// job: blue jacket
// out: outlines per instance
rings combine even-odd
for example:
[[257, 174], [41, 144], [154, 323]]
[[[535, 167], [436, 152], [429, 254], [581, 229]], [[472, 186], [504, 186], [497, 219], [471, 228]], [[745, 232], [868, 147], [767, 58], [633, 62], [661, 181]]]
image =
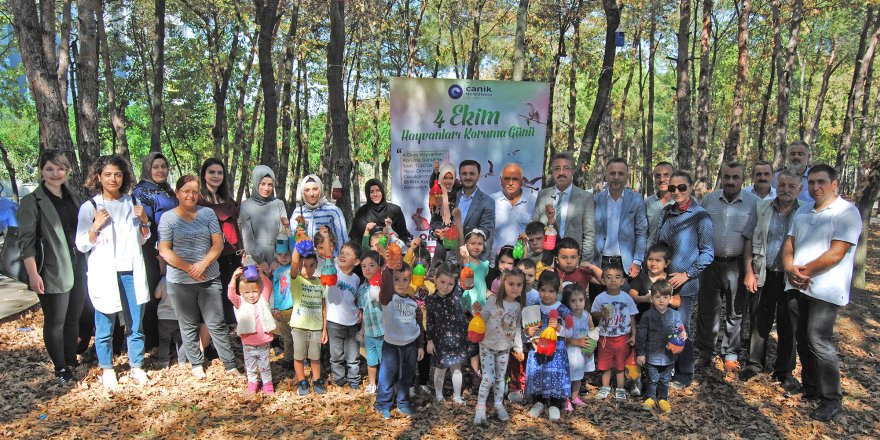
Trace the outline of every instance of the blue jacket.
[[685, 212], [680, 212], [674, 204], [665, 207], [661, 212], [657, 233], [652, 243], [663, 241], [667, 242], [673, 248], [673, 259], [665, 272], [670, 273], [684, 272], [688, 274], [689, 280], [680, 287], [680, 294], [683, 298], [698, 294], [700, 282], [700, 274], [714, 259], [713, 229], [711, 219], [707, 211], [693, 201]]
[[[644, 200], [641, 195], [629, 189], [624, 189], [622, 196], [623, 200], [619, 222], [618, 240], [623, 267], [626, 271], [635, 259], [640, 262], [644, 262], [647, 243], [648, 225]], [[595, 205], [595, 229], [596, 233], [594, 258], [595, 264], [599, 265], [607, 239], [607, 203], [610, 197], [607, 189], [593, 197]]]

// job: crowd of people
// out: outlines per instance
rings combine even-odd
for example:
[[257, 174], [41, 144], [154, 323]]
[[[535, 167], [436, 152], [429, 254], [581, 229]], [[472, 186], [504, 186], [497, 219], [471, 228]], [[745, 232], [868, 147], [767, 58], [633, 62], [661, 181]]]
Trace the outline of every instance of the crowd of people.
[[[514, 162], [503, 166], [500, 191], [490, 195], [480, 190], [481, 163], [471, 160], [438, 164], [428, 182], [432, 253], [423, 238], [410, 235], [401, 208], [388, 201], [383, 182], [371, 178], [363, 187], [366, 203], [358, 209], [348, 229], [342, 211], [324, 195], [324, 184], [315, 174], [303, 177], [292, 213], [275, 195], [275, 173], [264, 165], [252, 169], [250, 196], [239, 205], [231, 198], [229, 177], [222, 160], [206, 159], [198, 176], [184, 175], [170, 186], [168, 160], [158, 152], [145, 156], [137, 184], [130, 165], [119, 156], [103, 156], [91, 164], [85, 186], [92, 198], [84, 199], [66, 183], [71, 167], [64, 153], [47, 149], [39, 158], [40, 186], [22, 200], [18, 218], [21, 254], [44, 314], [44, 343], [59, 383], [77, 381], [78, 354], [93, 336], [103, 386], [118, 389], [113, 338], [121, 326], [133, 384], [150, 385], [149, 369], [189, 364], [194, 378], [206, 378], [206, 351], [216, 352], [228, 375], [246, 378], [246, 393], [275, 394], [272, 369], [294, 370], [297, 395], [324, 394], [328, 385], [375, 394], [375, 409], [388, 419], [394, 406], [403, 417], [413, 415], [412, 392], [433, 392], [436, 401], [445, 401], [447, 372], [454, 403], [464, 404], [467, 381], [473, 389], [474, 423], [485, 424], [490, 393], [496, 418], [509, 420], [505, 401], [529, 403], [529, 416], [556, 418], [583, 405], [584, 382], [597, 383], [594, 399], [640, 398], [646, 411], [671, 412], [670, 391], [690, 387], [698, 370], [717, 366], [745, 381], [769, 370], [785, 391], [819, 402], [810, 417], [827, 422], [842, 410], [839, 366], [832, 334], [838, 310], [848, 303], [855, 247], [862, 227], [858, 209], [838, 195], [836, 170], [824, 164], [811, 164], [810, 145], [797, 140], [786, 149], [787, 167], [775, 172], [770, 162], [758, 161], [750, 168], [752, 186], [743, 187], [747, 167], [735, 161], [721, 165], [718, 190], [697, 196], [692, 175], [662, 161], [653, 170], [655, 188], [647, 198], [628, 188], [630, 169], [625, 159], [613, 158], [605, 166], [605, 188], [596, 193], [573, 185], [575, 160], [565, 152], [551, 158], [552, 185], [537, 192], [523, 187], [522, 168]], [[778, 337], [776, 360], [769, 362], [766, 348], [775, 321]], [[799, 382], [793, 374], [798, 356], [802, 366]]]

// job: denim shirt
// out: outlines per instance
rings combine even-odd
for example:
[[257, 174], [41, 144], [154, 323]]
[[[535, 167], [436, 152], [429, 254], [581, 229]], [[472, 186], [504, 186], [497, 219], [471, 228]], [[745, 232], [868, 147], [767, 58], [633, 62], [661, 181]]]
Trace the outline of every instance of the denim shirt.
[[680, 289], [680, 296], [685, 297], [697, 295], [699, 288], [699, 275], [714, 260], [713, 233], [712, 221], [707, 211], [696, 203], [692, 201], [690, 205], [685, 211], [679, 211], [676, 205], [672, 205], [665, 207], [660, 216], [658, 231], [653, 242], [665, 241], [672, 246], [673, 256], [671, 263], [667, 268], [667, 274], [683, 272], [688, 274], [689, 279]]

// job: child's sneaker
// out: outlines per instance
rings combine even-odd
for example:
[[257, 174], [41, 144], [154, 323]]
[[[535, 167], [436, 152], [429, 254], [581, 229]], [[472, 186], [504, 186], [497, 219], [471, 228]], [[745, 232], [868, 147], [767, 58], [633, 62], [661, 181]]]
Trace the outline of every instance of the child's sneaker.
[[300, 381], [297, 387], [297, 394], [301, 397], [307, 396], [309, 392], [309, 385], [308, 381], [304, 380]]
[[615, 393], [615, 399], [619, 401], [622, 401], [627, 399], [627, 397], [625, 389], [621, 388], [616, 388]]
[[669, 413], [671, 411], [671, 407], [670, 403], [666, 400], [659, 400], [658, 405], [659, 408], [661, 412], [665, 413]]
[[642, 408], [648, 411], [650, 411], [654, 409], [655, 405], [656, 404], [654, 399], [652, 398], [648, 398], [642, 403]]
[[275, 392], [273, 383], [271, 382], [265, 382], [267, 383], [263, 383], [263, 387], [262, 388], [264, 395], [274, 395]]
[[485, 404], [477, 404], [475, 409], [474, 424], [478, 425], [482, 424], [486, 422], [486, 408]]
[[565, 410], [568, 412], [573, 412], [573, 407], [570, 399], [566, 399], [566, 403]]
[[510, 416], [501, 402], [496, 402], [495, 407], [499, 420], [503, 421], [507, 421], [510, 420]]
[[103, 369], [102, 380], [103, 387], [113, 390], [117, 389], [118, 383], [117, 378], [115, 372], [111, 367], [107, 369]]
[[580, 397], [576, 397], [573, 399], [571, 399], [571, 403], [575, 406], [578, 407], [582, 407], [586, 406], [586, 404]]
[[508, 394], [508, 399], [509, 399], [511, 403], [518, 403], [522, 402], [523, 398], [523, 396], [522, 392], [518, 391], [513, 391]]
[[630, 395], [634, 397], [640, 397], [641, 395], [641, 388], [642, 384], [641, 382], [641, 378], [638, 378], [633, 381], [630, 392]]
[[132, 368], [129, 375], [133, 382], [141, 386], [149, 384], [149, 379], [145, 371], [141, 368]]
[[195, 378], [200, 379], [204, 379], [206, 378], [206, 374], [203, 368], [200, 364], [199, 366], [194, 366], [192, 369], [192, 373]]
[[607, 399], [610, 394], [611, 390], [611, 386], [604, 386], [600, 388], [595, 396], [595, 399], [598, 400]]
[[379, 410], [383, 418], [383, 419], [387, 420], [391, 418], [389, 409], [381, 409], [383, 410]]
[[560, 409], [554, 406], [551, 406], [548, 411], [549, 420], [554, 421], [559, 420], [560, 418]]
[[529, 411], [528, 414], [531, 417], [536, 418], [541, 416], [543, 412], [544, 408], [544, 405], [540, 402], [536, 402]]
[[316, 394], [321, 395], [326, 394], [324, 379], [317, 379], [319, 380], [314, 380], [312, 385], [313, 389]]
[[373, 384], [368, 384], [365, 388], [366, 393], [369, 394], [375, 394], [377, 389], [377, 386]]
[[249, 394], [253, 394], [257, 393], [258, 389], [259, 386], [257, 382], [248, 382], [247, 389], [246, 387], [246, 392]]

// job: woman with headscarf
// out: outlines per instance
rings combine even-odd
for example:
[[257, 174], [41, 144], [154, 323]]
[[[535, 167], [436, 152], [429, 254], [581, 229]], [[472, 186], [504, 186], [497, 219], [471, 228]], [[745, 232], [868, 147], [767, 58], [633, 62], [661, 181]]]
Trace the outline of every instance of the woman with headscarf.
[[271, 275], [270, 268], [275, 260], [275, 243], [283, 221], [287, 219], [286, 209], [283, 202], [275, 197], [275, 174], [270, 168], [264, 165], [258, 165], [251, 172], [251, 197], [242, 202], [239, 217], [239, 223], [243, 245], [246, 252], [250, 255], [265, 274]]
[[[143, 244], [142, 248], [149, 292], [154, 292], [163, 275], [159, 262], [157, 245], [158, 239], [158, 225], [162, 215], [176, 207], [178, 203], [175, 193], [167, 181], [169, 173], [169, 161], [161, 152], [151, 152], [142, 159], [141, 164], [140, 182], [132, 189], [132, 197], [142, 206], [147, 217], [150, 231], [147, 241]], [[150, 296], [150, 301], [145, 305], [143, 326], [144, 328], [145, 346], [147, 350], [158, 345], [158, 323], [157, 312], [158, 300]]]
[[323, 183], [317, 175], [311, 174], [304, 177], [300, 182], [298, 198], [301, 203], [291, 216], [291, 228], [296, 227], [297, 217], [302, 216], [306, 224], [306, 232], [309, 238], [313, 238], [321, 226], [326, 225], [336, 238], [336, 246], [334, 250], [336, 254], [342, 249], [348, 235], [344, 217], [340, 209], [325, 198], [323, 194]]
[[369, 179], [364, 186], [364, 192], [367, 200], [365, 204], [358, 209], [354, 216], [348, 240], [360, 241], [368, 224], [384, 225], [385, 219], [389, 217], [392, 221], [392, 229], [403, 242], [409, 242], [412, 237], [407, 228], [406, 222], [401, 208], [397, 205], [386, 201], [385, 189], [380, 180], [376, 179]]
[[456, 168], [449, 162], [444, 162], [437, 167], [430, 177], [429, 188], [433, 186], [434, 180], [438, 181], [439, 185], [446, 196], [443, 200], [442, 204], [431, 211], [430, 228], [429, 234], [439, 243], [435, 248], [434, 261], [444, 261], [447, 253], [446, 250], [439, 242], [443, 237], [443, 233], [451, 224], [451, 213], [457, 202], [459, 193], [461, 186], [456, 177]]

